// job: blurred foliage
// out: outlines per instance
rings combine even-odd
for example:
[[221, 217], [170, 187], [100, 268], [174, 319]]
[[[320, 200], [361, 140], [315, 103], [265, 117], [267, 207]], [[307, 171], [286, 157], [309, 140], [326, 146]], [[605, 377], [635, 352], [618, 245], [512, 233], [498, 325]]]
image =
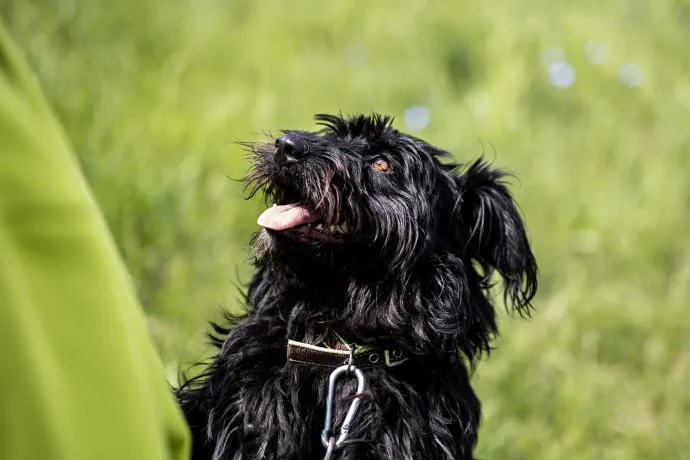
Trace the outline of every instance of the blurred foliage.
[[[248, 167], [234, 141], [259, 139], [263, 130], [312, 127], [313, 112], [383, 111], [396, 116], [401, 129], [407, 106], [427, 107], [431, 122], [417, 134], [468, 161], [483, 153], [521, 177], [514, 190], [526, 217], [541, 268], [541, 286], [533, 321], [502, 319], [503, 334], [491, 359], [480, 366], [474, 381], [486, 408], [478, 456], [491, 459], [690, 459], [690, 315], [687, 304], [690, 293], [690, 130], [688, 126], [690, 102], [690, 2], [686, 0], [555, 1], [533, 0], [434, 2], [419, 0], [325, 1], [122, 0], [118, 2], [59, 0], [1, 0], [0, 11], [30, 61], [74, 145], [135, 281], [156, 342], [172, 376], [179, 363], [203, 356], [205, 322], [220, 318], [220, 308], [236, 308], [239, 297], [235, 284], [249, 278], [247, 243], [263, 203], [242, 200], [239, 179]], [[575, 73], [566, 89], [553, 86], [543, 60], [545, 50], [557, 46]], [[624, 84], [619, 74], [627, 62], [642, 70], [633, 86]], [[593, 40], [606, 46], [594, 64], [585, 51]]]

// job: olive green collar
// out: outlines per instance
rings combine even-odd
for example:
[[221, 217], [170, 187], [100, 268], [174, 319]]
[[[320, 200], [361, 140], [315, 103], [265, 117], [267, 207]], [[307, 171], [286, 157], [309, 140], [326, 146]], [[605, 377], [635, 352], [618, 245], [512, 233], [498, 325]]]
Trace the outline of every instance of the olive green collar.
[[349, 363], [352, 355], [352, 365], [362, 369], [384, 366], [393, 367], [400, 365], [409, 359], [409, 355], [401, 348], [387, 348], [368, 345], [360, 345], [346, 342], [338, 333], [332, 333], [343, 346], [345, 350], [323, 346], [318, 346], [288, 339], [287, 350], [287, 360], [292, 363], [306, 365], [311, 365], [336, 368]]

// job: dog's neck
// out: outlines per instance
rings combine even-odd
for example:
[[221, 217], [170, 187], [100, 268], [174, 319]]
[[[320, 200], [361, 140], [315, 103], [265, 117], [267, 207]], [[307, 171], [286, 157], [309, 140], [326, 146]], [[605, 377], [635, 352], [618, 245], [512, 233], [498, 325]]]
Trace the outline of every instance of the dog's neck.
[[257, 313], [281, 319], [285, 325], [289, 339], [321, 346], [331, 332], [336, 331], [346, 338], [356, 343], [380, 346], [399, 346], [416, 353], [446, 352], [457, 348], [459, 336], [463, 331], [462, 304], [467, 303], [468, 293], [460, 282], [463, 278], [451, 270], [448, 261], [440, 261], [420, 268], [405, 277], [390, 273], [376, 283], [363, 281], [357, 277], [340, 275], [327, 276], [322, 272], [315, 276], [300, 277], [286, 270], [279, 271], [267, 266], [260, 267], [250, 287], [250, 302]]

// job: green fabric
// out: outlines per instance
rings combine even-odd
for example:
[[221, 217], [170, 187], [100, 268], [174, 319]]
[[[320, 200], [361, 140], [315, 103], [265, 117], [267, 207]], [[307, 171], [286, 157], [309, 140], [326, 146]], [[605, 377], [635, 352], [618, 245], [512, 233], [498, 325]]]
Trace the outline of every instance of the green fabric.
[[188, 459], [189, 433], [164, 378], [163, 370], [146, 330], [146, 323], [122, 261], [70, 147], [23, 60], [0, 21], [0, 370], [0, 460], [75, 460]]

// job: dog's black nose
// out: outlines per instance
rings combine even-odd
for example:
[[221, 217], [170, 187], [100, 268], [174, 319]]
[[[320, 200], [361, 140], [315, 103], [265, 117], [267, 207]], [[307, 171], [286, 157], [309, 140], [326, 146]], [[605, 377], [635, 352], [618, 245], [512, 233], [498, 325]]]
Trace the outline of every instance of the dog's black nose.
[[275, 142], [276, 150], [276, 158], [279, 164], [283, 165], [295, 163], [307, 155], [307, 147], [305, 142], [297, 136], [289, 135], [284, 135], [277, 138]]

